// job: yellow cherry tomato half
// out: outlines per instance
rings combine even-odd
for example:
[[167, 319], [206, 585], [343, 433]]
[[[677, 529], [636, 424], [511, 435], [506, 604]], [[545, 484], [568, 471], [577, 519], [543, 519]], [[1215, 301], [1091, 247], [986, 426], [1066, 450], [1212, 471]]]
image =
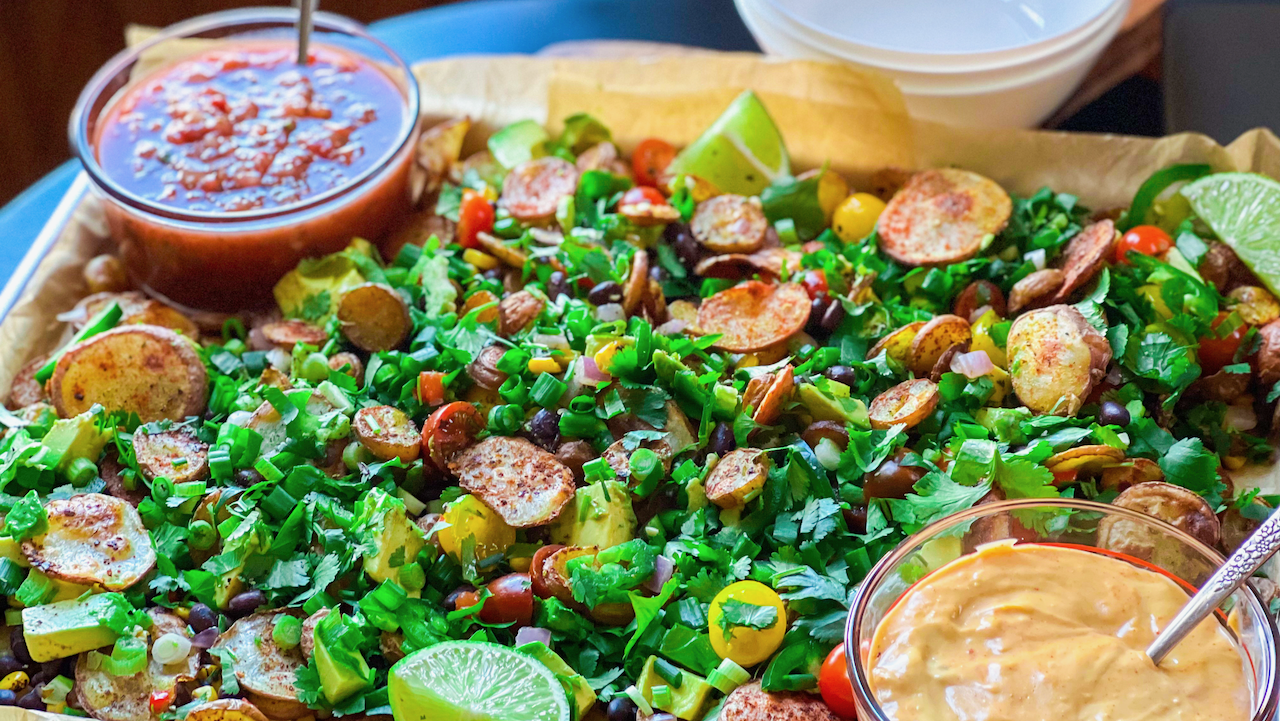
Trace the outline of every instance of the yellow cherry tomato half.
[[[767, 659], [776, 652], [782, 643], [786, 630], [786, 609], [778, 594], [764, 584], [754, 581], [739, 581], [725, 588], [716, 595], [711, 604], [708, 616], [711, 646], [720, 658], [727, 658], [745, 668], [753, 666]], [[748, 625], [732, 625], [729, 620], [746, 619], [760, 614], [749, 606], [772, 608], [776, 610], [774, 624], [758, 629]], [[726, 604], [730, 609], [726, 620]], [[743, 607], [737, 604], [750, 604]]]
[[443, 550], [456, 559], [461, 559], [463, 542], [468, 538], [475, 536], [475, 556], [477, 560], [506, 551], [516, 540], [516, 531], [495, 512], [474, 496], [465, 494], [447, 507], [442, 515], [437, 538]]
[[832, 220], [832, 229], [841, 240], [847, 243], [854, 243], [864, 238], [874, 230], [879, 217], [886, 207], [885, 203], [872, 194], [859, 192], [845, 198], [835, 210]]

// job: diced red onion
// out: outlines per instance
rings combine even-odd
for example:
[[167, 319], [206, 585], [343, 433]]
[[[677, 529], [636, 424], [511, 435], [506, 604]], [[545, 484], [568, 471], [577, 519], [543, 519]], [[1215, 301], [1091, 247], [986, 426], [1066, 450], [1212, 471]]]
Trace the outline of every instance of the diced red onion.
[[651, 577], [645, 582], [644, 587], [648, 590], [655, 594], [661, 593], [662, 587], [671, 579], [674, 572], [674, 564], [670, 559], [660, 554], [655, 560], [655, 570]]
[[610, 375], [600, 370], [593, 358], [584, 355], [579, 366], [579, 379], [583, 384], [597, 386], [610, 382], [612, 378]]
[[1032, 263], [1037, 270], [1044, 270], [1047, 264], [1046, 253], [1045, 249], [1037, 249], [1027, 252], [1024, 256], [1024, 260]]
[[995, 370], [995, 366], [986, 351], [979, 350], [956, 355], [952, 360], [950, 367], [952, 371], [964, 375], [971, 380], [984, 376]]
[[217, 627], [211, 627], [197, 633], [191, 640], [191, 645], [196, 648], [203, 649], [211, 648], [217, 641], [219, 636], [219, 631]]
[[655, 332], [661, 335], [673, 335], [684, 331], [688, 324], [685, 319], [674, 318], [656, 327]]
[[546, 629], [538, 627], [527, 626], [519, 629], [516, 635], [515, 642], [517, 646], [535, 642], [540, 642], [550, 647], [551, 639], [551, 632]]
[[1123, 380], [1123, 376], [1119, 366], [1111, 368], [1105, 377], [1106, 382], [1112, 386], [1117, 387], [1121, 385]]
[[601, 322], [610, 322], [625, 319], [626, 315], [623, 306], [618, 303], [607, 303], [601, 305], [596, 308], [596, 319]]
[[1255, 428], [1258, 422], [1256, 414], [1253, 408], [1248, 406], [1240, 406], [1232, 405], [1227, 408], [1225, 415], [1223, 424], [1226, 429], [1237, 431], [1249, 431]]
[[984, 305], [972, 311], [968, 319], [971, 324], [976, 324], [978, 320], [988, 312], [992, 310], [992, 305]]

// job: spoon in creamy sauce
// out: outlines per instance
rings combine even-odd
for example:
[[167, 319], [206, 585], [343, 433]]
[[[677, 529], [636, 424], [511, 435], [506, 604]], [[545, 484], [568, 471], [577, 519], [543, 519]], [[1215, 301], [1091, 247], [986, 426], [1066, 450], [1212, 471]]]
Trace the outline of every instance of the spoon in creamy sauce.
[[1204, 619], [1216, 609], [1220, 603], [1241, 586], [1269, 559], [1280, 549], [1280, 514], [1272, 514], [1226, 561], [1176, 615], [1148, 647], [1147, 654], [1156, 665]]

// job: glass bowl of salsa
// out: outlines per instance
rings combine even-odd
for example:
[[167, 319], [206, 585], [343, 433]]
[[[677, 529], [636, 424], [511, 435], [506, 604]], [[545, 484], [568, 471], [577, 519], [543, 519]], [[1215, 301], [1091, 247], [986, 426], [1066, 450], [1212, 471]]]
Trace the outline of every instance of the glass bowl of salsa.
[[418, 88], [407, 64], [355, 22], [329, 13], [317, 13], [306, 63], [298, 64], [294, 9], [255, 8], [204, 15], [170, 27], [148, 40], [117, 55], [99, 70], [83, 91], [70, 120], [70, 140], [103, 204], [110, 232], [133, 281], [151, 294], [185, 308], [230, 312], [270, 303], [272, 285], [303, 258], [337, 252], [357, 236], [375, 241], [410, 210], [419, 107]]
[[845, 661], [859, 720], [866, 721], [953, 721], [957, 719], [1102, 718], [1123, 721], [1140, 718], [1274, 720], [1277, 702], [1277, 631], [1265, 601], [1249, 586], [1233, 594], [1156, 668], [1144, 653], [1152, 638], [1225, 559], [1216, 550], [1171, 524], [1127, 508], [1084, 500], [1055, 498], [1008, 500], [980, 504], [927, 526], [901, 544], [872, 569], [855, 595], [845, 632]]

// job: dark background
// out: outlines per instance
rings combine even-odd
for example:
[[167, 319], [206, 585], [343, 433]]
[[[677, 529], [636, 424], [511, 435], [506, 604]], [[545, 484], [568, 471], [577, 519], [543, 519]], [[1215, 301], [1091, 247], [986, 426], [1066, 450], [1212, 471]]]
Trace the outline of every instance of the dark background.
[[[269, 0], [0, 0], [0, 130], [0, 206], [70, 156], [65, 126], [79, 92], [98, 67], [124, 47], [124, 28], [130, 24], [165, 26], [200, 14], [253, 5], [287, 5]], [[320, 7], [367, 23], [388, 16], [442, 4], [450, 0], [323, 0]]]

